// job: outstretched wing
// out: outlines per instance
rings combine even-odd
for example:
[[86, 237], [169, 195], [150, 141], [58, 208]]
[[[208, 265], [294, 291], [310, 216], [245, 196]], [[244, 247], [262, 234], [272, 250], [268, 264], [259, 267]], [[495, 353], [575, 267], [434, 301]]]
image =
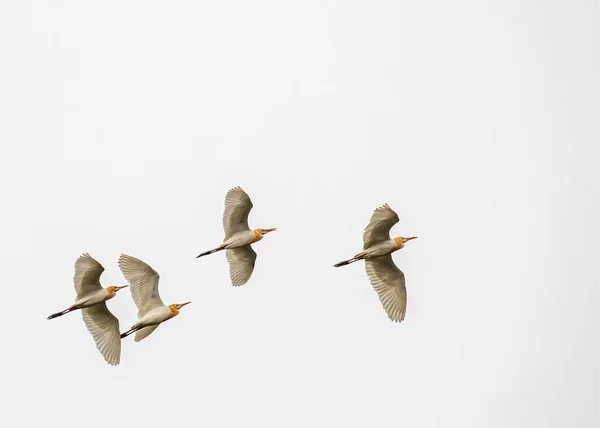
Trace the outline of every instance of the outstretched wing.
[[369, 223], [366, 227], [363, 234], [363, 250], [376, 244], [390, 239], [389, 233], [392, 226], [399, 222], [399, 216], [386, 204], [377, 208], [372, 215]]
[[121, 253], [118, 264], [123, 274], [129, 283], [133, 299], [138, 309], [138, 317], [142, 317], [148, 312], [153, 309], [164, 305], [159, 295], [158, 287], [159, 279], [159, 274], [147, 264], [138, 259]]
[[225, 207], [223, 217], [223, 225], [225, 233], [225, 240], [229, 238], [237, 232], [249, 230], [248, 219], [249, 213], [253, 206], [249, 196], [239, 186], [228, 191], [225, 200]]
[[148, 336], [157, 329], [160, 324], [156, 324], [151, 326], [145, 327], [139, 330], [135, 333], [135, 342], [138, 342], [142, 340]]
[[109, 365], [118, 365], [120, 361], [121, 347], [121, 342], [119, 328], [119, 321], [108, 309], [105, 302], [82, 309], [82, 314], [83, 320], [88, 330], [93, 337], [97, 348]]
[[250, 245], [246, 245], [241, 247], [226, 250], [226, 256], [229, 264], [231, 281], [233, 286], [240, 286], [246, 283], [250, 278], [254, 268], [257, 255]]
[[77, 298], [79, 298], [86, 294], [102, 289], [99, 279], [104, 270], [103, 266], [94, 259], [89, 254], [84, 253], [77, 259], [75, 263], [74, 286], [77, 294]]
[[404, 320], [407, 303], [407, 294], [405, 284], [405, 278], [403, 272], [394, 264], [391, 254], [387, 255], [365, 260], [366, 271], [370, 281], [376, 291], [383, 306], [390, 320], [397, 322]]

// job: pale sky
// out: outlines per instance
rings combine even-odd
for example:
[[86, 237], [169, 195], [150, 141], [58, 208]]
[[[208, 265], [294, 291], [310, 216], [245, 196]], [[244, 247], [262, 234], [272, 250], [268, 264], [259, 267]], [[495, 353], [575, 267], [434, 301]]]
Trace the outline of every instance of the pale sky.
[[[593, 1], [350, 1], [92, 2], [48, 0], [3, 2], [0, 8], [0, 118], [0, 177], [2, 181], [3, 349], [0, 358], [2, 420], [11, 426], [78, 427], [134, 426], [279, 427], [598, 427], [599, 375], [598, 259], [600, 176], [598, 3]], [[142, 342], [124, 339], [120, 366], [106, 365], [77, 312], [48, 322], [45, 317], [73, 303], [73, 263], [85, 251], [104, 265], [103, 286], [125, 283], [116, 263], [121, 252], [141, 258], [161, 274], [160, 293], [166, 304], [191, 300], [192, 304]], [[401, 216], [391, 235], [419, 236], [393, 257], [406, 276], [408, 303], [405, 323], [389, 322], [360, 262], [337, 270], [331, 265], [362, 250], [362, 232], [374, 208], [386, 202]], [[279, 228], [253, 247], [259, 255], [251, 281], [238, 289], [231, 286], [224, 253], [196, 260], [194, 256], [222, 242], [221, 218], [226, 190], [239, 184], [253, 199], [250, 227]], [[137, 311], [127, 289], [107, 304], [125, 330], [135, 322]]]

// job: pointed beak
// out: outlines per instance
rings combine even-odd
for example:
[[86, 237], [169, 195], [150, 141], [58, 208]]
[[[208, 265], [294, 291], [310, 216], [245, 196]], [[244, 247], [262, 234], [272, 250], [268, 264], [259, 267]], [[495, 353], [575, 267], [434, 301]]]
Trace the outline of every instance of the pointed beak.
[[178, 310], [179, 309], [191, 303], [192, 302], [186, 302], [184, 303], [176, 305], [178, 306]]
[[411, 241], [409, 240], [417, 239], [417, 237], [406, 237], [408, 238], [404, 238], [404, 242]]
[[117, 291], [124, 288], [128, 287], [130, 285], [125, 285], [121, 286], [115, 286], [115, 290], [117, 290]]
[[262, 229], [262, 233], [265, 234], [270, 232], [278, 230], [275, 228], [270, 228], [268, 229]]

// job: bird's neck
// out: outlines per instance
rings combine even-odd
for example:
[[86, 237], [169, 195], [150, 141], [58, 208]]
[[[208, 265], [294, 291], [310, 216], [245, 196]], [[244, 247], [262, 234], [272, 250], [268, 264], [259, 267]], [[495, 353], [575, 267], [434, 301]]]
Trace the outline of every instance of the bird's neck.
[[116, 296], [116, 291], [112, 290], [110, 290], [106, 289], [107, 294], [105, 300], [108, 300]]
[[257, 229], [258, 230], [254, 230], [254, 238], [252, 242], [256, 242], [262, 239], [263, 237], [262, 233]]
[[393, 239], [396, 245], [396, 250], [401, 249], [404, 247], [404, 243], [401, 238], [395, 238]]
[[173, 318], [174, 317], [178, 315], [180, 311], [179, 310], [177, 307], [173, 306], [169, 306], [170, 312], [170, 313], [167, 319]]

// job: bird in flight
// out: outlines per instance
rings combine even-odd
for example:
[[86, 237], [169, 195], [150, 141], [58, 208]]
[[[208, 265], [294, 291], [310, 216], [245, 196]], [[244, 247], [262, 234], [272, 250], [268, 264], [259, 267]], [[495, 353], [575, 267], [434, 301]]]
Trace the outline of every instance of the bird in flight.
[[257, 255], [250, 245], [259, 241], [268, 233], [276, 230], [276, 228], [250, 230], [248, 223], [248, 215], [253, 205], [247, 193], [239, 187], [228, 190], [225, 200], [225, 208], [222, 221], [225, 233], [225, 237], [222, 244], [216, 248], [202, 253], [195, 258], [197, 258], [211, 254], [225, 249], [227, 259], [229, 264], [231, 281], [233, 286], [240, 286], [248, 282], [253, 272]]
[[342, 261], [333, 266], [337, 267], [344, 266], [364, 259], [367, 274], [372, 285], [378, 294], [380, 300], [390, 320], [397, 322], [404, 320], [407, 306], [407, 295], [405, 285], [405, 277], [402, 271], [394, 264], [391, 254], [396, 251], [403, 248], [407, 242], [417, 237], [400, 237], [390, 238], [390, 230], [399, 220], [399, 216], [386, 204], [375, 210], [363, 234], [363, 251], [357, 254], [353, 258]]
[[62, 311], [50, 315], [47, 319], [53, 319], [75, 310], [81, 310], [84, 323], [95, 341], [97, 348], [103, 356], [107, 363], [114, 365], [118, 365], [120, 361], [121, 346], [119, 334], [119, 321], [109, 310], [105, 302], [115, 296], [117, 291], [129, 285], [101, 287], [99, 279], [104, 270], [103, 266], [85, 252], [76, 261], [75, 266], [74, 285], [77, 296], [75, 304]]
[[123, 274], [131, 286], [131, 291], [134, 302], [138, 309], [138, 321], [126, 332], [119, 336], [123, 338], [135, 332], [135, 341], [138, 342], [150, 335], [160, 324], [178, 315], [182, 307], [192, 302], [177, 304], [165, 305], [161, 299], [158, 290], [159, 274], [147, 264], [140, 260], [121, 253], [118, 264]]

